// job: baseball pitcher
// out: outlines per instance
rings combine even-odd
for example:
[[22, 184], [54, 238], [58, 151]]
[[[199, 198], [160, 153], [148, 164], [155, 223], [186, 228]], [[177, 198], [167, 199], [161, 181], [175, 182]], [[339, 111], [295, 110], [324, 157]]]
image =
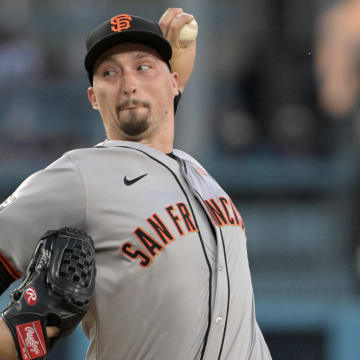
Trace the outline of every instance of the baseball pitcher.
[[[160, 20], [160, 24], [131, 14], [119, 13], [93, 29], [88, 36], [85, 66], [90, 82], [88, 97], [92, 107], [101, 115], [107, 139], [94, 147], [70, 151], [46, 168], [30, 176], [0, 208], [0, 245], [1, 257], [0, 284], [4, 288], [26, 268], [37, 241], [49, 229], [75, 229], [81, 233], [82, 245], [91, 252], [89, 236], [93, 240], [96, 257], [96, 283], [93, 298], [82, 321], [83, 329], [90, 342], [86, 360], [270, 360], [271, 356], [256, 321], [253, 292], [247, 255], [245, 228], [242, 218], [233, 201], [199, 162], [184, 152], [173, 148], [174, 132], [174, 105], [191, 74], [182, 68], [177, 73], [172, 56], [194, 59], [196, 41], [189, 42], [184, 48], [179, 41], [181, 27], [193, 20], [192, 16], [182, 13], [182, 9], [169, 9]], [[2, 313], [6, 323], [16, 327], [12, 309]], [[49, 321], [61, 334], [68, 329]], [[51, 339], [60, 336], [50, 333], [48, 342], [51, 349]], [[64, 235], [56, 235], [54, 245]], [[89, 290], [84, 298], [89, 300], [92, 294]], [[41, 327], [46, 332], [46, 323]], [[78, 237], [75, 233], [67, 237]]]

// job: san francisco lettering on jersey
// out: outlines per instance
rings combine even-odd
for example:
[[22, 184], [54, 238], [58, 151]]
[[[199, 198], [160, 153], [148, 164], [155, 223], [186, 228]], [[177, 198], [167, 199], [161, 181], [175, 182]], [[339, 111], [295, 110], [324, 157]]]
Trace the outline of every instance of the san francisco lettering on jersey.
[[[137, 260], [137, 264], [145, 268], [149, 267], [154, 259], [169, 245], [176, 240], [176, 237], [170, 229], [168, 223], [173, 224], [177, 232], [177, 236], [183, 237], [187, 233], [199, 232], [190, 210], [187, 204], [183, 202], [178, 203], [166, 206], [163, 217], [156, 213], [145, 220], [149, 225], [149, 231], [142, 226], [137, 227], [133, 232], [134, 236], [138, 241], [134, 243], [129, 241], [124, 243], [121, 248], [123, 254], [127, 257], [133, 260]], [[204, 204], [207, 209], [212, 221], [213, 226], [219, 227], [230, 226], [236, 226], [245, 231], [244, 223], [240, 214], [232, 200], [225, 197], [220, 197], [217, 199], [213, 198], [204, 200]]]

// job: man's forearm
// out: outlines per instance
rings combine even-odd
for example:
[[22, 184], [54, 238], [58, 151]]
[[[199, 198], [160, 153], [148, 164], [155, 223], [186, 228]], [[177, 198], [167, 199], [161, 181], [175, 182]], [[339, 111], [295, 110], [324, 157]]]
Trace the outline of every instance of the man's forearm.
[[16, 351], [16, 349], [13, 338], [9, 329], [4, 320], [0, 316], [0, 359], [3, 360], [16, 360], [18, 359]]

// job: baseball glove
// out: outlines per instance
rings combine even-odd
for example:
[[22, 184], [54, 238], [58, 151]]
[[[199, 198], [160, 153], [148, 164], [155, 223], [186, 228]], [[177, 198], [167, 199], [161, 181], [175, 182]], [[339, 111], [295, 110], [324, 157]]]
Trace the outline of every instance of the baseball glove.
[[[51, 350], [58, 339], [70, 335], [88, 311], [94, 292], [96, 270], [95, 265], [95, 256], [93, 240], [86, 234], [77, 230], [65, 227], [58, 230], [47, 231], [41, 238], [32, 257], [23, 281], [19, 287], [12, 292], [9, 306], [2, 314], [12, 333], [17, 348], [19, 359], [25, 360], [40, 359], [46, 359], [47, 353]], [[46, 326], [57, 326], [60, 330], [60, 335], [50, 339], [46, 337]]]

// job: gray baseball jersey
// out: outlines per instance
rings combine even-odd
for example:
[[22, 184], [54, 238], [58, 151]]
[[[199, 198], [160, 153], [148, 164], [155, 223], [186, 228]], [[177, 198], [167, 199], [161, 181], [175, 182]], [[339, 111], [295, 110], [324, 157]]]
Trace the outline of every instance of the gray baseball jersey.
[[37, 241], [46, 230], [66, 226], [78, 228], [90, 234], [95, 241], [97, 269], [96, 291], [95, 300], [82, 325], [90, 341], [87, 360], [187, 360], [192, 359], [221, 360], [270, 360], [271, 356], [256, 321], [252, 287], [246, 248], [246, 238], [243, 221], [232, 200], [199, 163], [182, 151], [174, 150], [171, 157], [139, 142], [107, 141], [93, 148], [70, 151], [45, 169], [30, 176], [0, 208], [0, 250], [20, 271], [25, 269]]

